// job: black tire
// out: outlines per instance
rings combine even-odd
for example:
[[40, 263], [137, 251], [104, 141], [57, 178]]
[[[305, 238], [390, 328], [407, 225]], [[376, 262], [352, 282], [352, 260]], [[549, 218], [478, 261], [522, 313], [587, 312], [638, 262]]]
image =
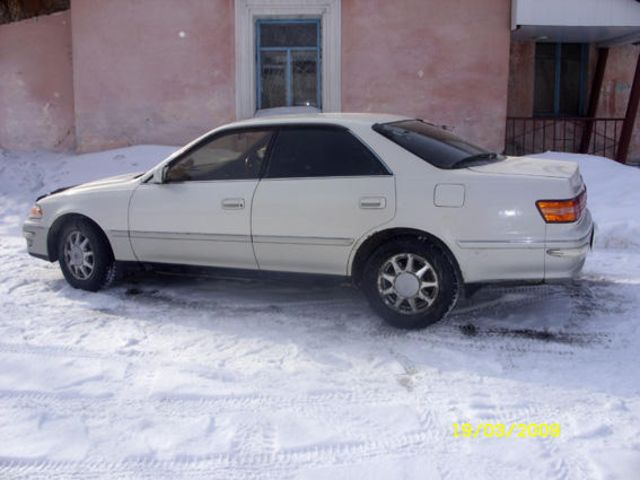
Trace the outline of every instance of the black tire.
[[[364, 268], [361, 286], [372, 308], [387, 322], [394, 327], [404, 329], [422, 329], [444, 318], [455, 305], [459, 290], [459, 284], [456, 269], [449, 257], [442, 249], [425, 239], [403, 237], [391, 240], [378, 247], [368, 259]], [[388, 270], [392, 258], [396, 260], [396, 265], [402, 266], [402, 258], [410, 258], [419, 266], [427, 265], [425, 276], [416, 277], [417, 296], [412, 297], [412, 304], [395, 290], [399, 284], [397, 275], [394, 283], [383, 278], [385, 273], [397, 271], [395, 266]], [[399, 268], [400, 273], [410, 272]], [[432, 287], [421, 285], [436, 284]], [[404, 267], [408, 269], [408, 260]], [[384, 296], [383, 292], [392, 292]], [[396, 305], [400, 298], [401, 304]], [[410, 285], [409, 289], [415, 288]]]
[[[91, 291], [97, 291], [110, 285], [117, 276], [117, 264], [114, 260], [112, 251], [108, 242], [103, 233], [88, 221], [83, 219], [73, 219], [66, 223], [61, 230], [57, 243], [58, 257], [61, 270], [68, 283], [75, 288]], [[79, 238], [86, 240], [85, 248], [91, 249], [91, 255], [84, 257], [90, 259], [91, 268], [85, 266], [83, 271], [81, 266], [75, 265], [69, 255], [65, 250], [65, 243]], [[89, 251], [82, 250], [85, 254]]]

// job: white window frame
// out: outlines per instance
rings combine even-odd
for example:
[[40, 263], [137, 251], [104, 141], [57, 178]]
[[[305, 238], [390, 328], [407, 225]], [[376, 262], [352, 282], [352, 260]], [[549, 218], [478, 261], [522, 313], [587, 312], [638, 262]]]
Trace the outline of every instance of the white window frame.
[[341, 0], [235, 0], [235, 10], [236, 112], [237, 119], [249, 118], [261, 113], [256, 111], [256, 69], [255, 30], [256, 20], [263, 18], [285, 19], [290, 18], [321, 18], [321, 41], [322, 61], [321, 65], [322, 85], [322, 111], [327, 112], [338, 112], [341, 108], [340, 57], [341, 19], [340, 21]]

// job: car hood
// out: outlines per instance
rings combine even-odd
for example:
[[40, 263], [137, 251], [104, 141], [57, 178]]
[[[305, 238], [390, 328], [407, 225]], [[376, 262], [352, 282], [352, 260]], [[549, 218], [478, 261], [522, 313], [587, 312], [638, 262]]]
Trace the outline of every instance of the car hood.
[[579, 176], [579, 171], [578, 164], [570, 161], [548, 160], [539, 158], [523, 157], [508, 157], [504, 160], [488, 164], [468, 167], [472, 171], [488, 174], [520, 175], [546, 177], [563, 178], [571, 179]]
[[137, 172], [135, 173], [131, 173], [118, 175], [97, 180], [85, 183], [72, 187], [73, 190], [77, 190], [86, 189], [97, 187], [108, 186], [126, 183], [138, 177], [145, 172]]
[[41, 195], [35, 200], [38, 201], [64, 192], [68, 192], [70, 193], [83, 191], [106, 186], [116, 186], [120, 184], [124, 184], [144, 174], [144, 172], [133, 173], [123, 174], [80, 184], [67, 186], [59, 188]]

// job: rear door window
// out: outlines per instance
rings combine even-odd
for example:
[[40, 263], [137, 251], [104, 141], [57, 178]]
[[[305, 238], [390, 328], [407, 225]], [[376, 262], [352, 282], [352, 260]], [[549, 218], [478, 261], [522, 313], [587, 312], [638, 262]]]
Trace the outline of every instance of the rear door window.
[[339, 127], [293, 127], [282, 128], [277, 134], [273, 147], [266, 176], [268, 178], [332, 177], [389, 175], [388, 170], [363, 143], [347, 130]]

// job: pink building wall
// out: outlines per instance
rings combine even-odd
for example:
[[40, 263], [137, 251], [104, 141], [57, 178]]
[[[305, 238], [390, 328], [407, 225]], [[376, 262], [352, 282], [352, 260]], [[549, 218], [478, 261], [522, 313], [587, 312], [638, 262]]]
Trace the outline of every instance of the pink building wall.
[[75, 146], [74, 132], [73, 93], [71, 58], [71, 35], [69, 11], [54, 14], [0, 26], [0, 147], [15, 150], [45, 149], [50, 150], [69, 150]]
[[434, 123], [446, 125], [459, 134], [491, 149], [502, 150], [504, 141], [510, 36], [510, 0], [447, 1], [437, 0], [404, 0], [400, 3], [386, 0], [344, 0], [342, 5], [342, 108], [346, 111], [381, 111], [417, 116]]
[[71, 9], [72, 15], [73, 63], [77, 142], [79, 150], [84, 151], [141, 143], [182, 144], [219, 125], [233, 120], [235, 115], [234, 90], [234, 15], [233, 0], [161, 0], [143, 1], [117, 0], [72, 0]]
[[[210, 129], [235, 119], [234, 0], [181, 0], [179, 7], [174, 0], [72, 0], [71, 11], [0, 26], [0, 147], [9, 149], [92, 150], [142, 143], [182, 144]], [[383, 111], [416, 116], [443, 125], [488, 148], [502, 150], [504, 142], [505, 115], [527, 116], [532, 114], [534, 43], [510, 42], [509, 0], [479, 0], [472, 2], [429, 0], [403, 0], [401, 9], [397, 3], [384, 0], [342, 0], [341, 70], [343, 111]], [[611, 48], [598, 116], [624, 116], [639, 46]], [[640, 159], [640, 124], [636, 124], [629, 158]]]
[[513, 116], [529, 117], [533, 114], [534, 102], [535, 58], [535, 42], [512, 41], [510, 51], [509, 79], [508, 88], [507, 116]]
[[[125, 0], [72, 0], [76, 126], [79, 150], [89, 150], [138, 143], [183, 143], [207, 130], [235, 118], [234, 92], [233, 0], [186, 0], [177, 9], [171, 0], [129, 2]], [[509, 47], [509, 2], [504, 0], [482, 0], [469, 6], [454, 2], [409, 0], [400, 8], [384, 0], [347, 0], [342, 3], [342, 110], [347, 111], [385, 111], [418, 116], [450, 127], [461, 134], [492, 148], [501, 149], [503, 144]]]
[[[72, 0], [76, 126], [79, 151], [139, 143], [183, 143], [212, 128], [235, 118], [234, 89], [234, 0], [184, 0], [177, 9], [173, 0], [136, 1], [118, 0]], [[432, 0], [406, 0], [402, 6], [383, 0], [344, 0], [342, 4], [342, 110], [347, 111], [384, 111], [418, 116], [449, 127], [490, 148], [501, 149], [503, 145], [509, 47], [509, 2], [505, 0], [483, 0], [467, 3]]]

